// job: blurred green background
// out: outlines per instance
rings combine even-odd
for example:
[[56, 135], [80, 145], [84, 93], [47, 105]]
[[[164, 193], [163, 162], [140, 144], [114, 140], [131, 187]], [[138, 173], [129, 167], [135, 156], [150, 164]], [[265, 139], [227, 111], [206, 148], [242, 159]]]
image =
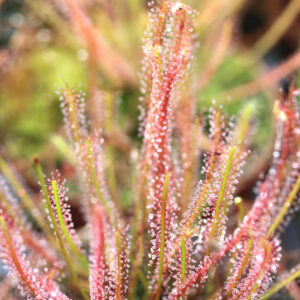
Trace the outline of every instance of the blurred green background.
[[[51, 156], [50, 137], [60, 130], [62, 118], [55, 85], [63, 86], [65, 81], [71, 86], [81, 85], [82, 89], [89, 92], [90, 64], [89, 42], [78, 30], [74, 13], [68, 1], [2, 0], [0, 10], [0, 136], [2, 151], [11, 159], [22, 158], [29, 158], [36, 153], [46, 157]], [[212, 99], [216, 98], [225, 105], [225, 110], [231, 114], [236, 114], [248, 98], [255, 102], [259, 129], [253, 142], [259, 150], [270, 137], [271, 130], [270, 105], [279, 86], [285, 87], [291, 78], [285, 76], [261, 92], [252, 93], [243, 88], [247, 82], [251, 82], [275, 66], [279, 65], [299, 49], [299, 18], [297, 1], [249, 1], [245, 0], [231, 1], [204, 1], [185, 1], [200, 12], [197, 21], [197, 37], [198, 45], [195, 55], [193, 70], [194, 81], [202, 88], [195, 88], [194, 94], [197, 99], [197, 110], [201, 112], [209, 107]], [[129, 0], [91, 0], [87, 1], [75, 1], [92, 21], [100, 37], [120, 56], [127, 61], [132, 73], [137, 74], [141, 67], [143, 33], [146, 27], [148, 8], [145, 1]], [[127, 134], [133, 137], [136, 133], [138, 111], [139, 83], [137, 76], [131, 81], [111, 77], [106, 69], [102, 67], [100, 58], [93, 74], [98, 89], [111, 92], [114, 96], [117, 112]], [[279, 31], [275, 25], [279, 22], [285, 25]]]

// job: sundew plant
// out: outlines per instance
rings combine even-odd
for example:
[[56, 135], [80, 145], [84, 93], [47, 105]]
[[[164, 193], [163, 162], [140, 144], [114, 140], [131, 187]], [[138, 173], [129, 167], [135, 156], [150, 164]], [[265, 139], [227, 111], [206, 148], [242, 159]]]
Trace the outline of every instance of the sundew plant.
[[[220, 106], [214, 100], [207, 115], [198, 115], [193, 94], [193, 54], [198, 46], [194, 26], [197, 12], [185, 4], [174, 1], [160, 1], [156, 3], [150, 1], [149, 21], [144, 40], [141, 79], [140, 125], [139, 130], [141, 146], [131, 154], [132, 187], [130, 193], [133, 205], [129, 210], [121, 205], [117, 191], [118, 181], [113, 179], [114, 162], [111, 158], [110, 145], [106, 144], [107, 135], [101, 126], [111, 127], [111, 116], [106, 114], [103, 107], [93, 107], [96, 118], [86, 121], [85, 96], [83, 92], [67, 85], [58, 89], [68, 143], [61, 142], [67, 157], [74, 165], [77, 185], [80, 190], [80, 204], [87, 225], [78, 233], [73, 223], [69, 198], [68, 183], [58, 171], [49, 172], [43, 169], [38, 156], [33, 159], [41, 191], [38, 197], [34, 195], [5, 160], [0, 158], [0, 230], [1, 258], [8, 272], [0, 287], [1, 299], [40, 299], [44, 300], [81, 299], [154, 299], [267, 299], [300, 276], [299, 264], [284, 274], [278, 270], [281, 257], [280, 234], [299, 207], [300, 169], [300, 119], [297, 100], [299, 92], [295, 84], [291, 84], [289, 92], [280, 94], [275, 102], [273, 112], [276, 123], [276, 135], [272, 160], [268, 172], [257, 182], [254, 203], [248, 210], [243, 207], [243, 199], [236, 194], [242, 173], [247, 171], [248, 159], [251, 155], [251, 138], [255, 129], [252, 116], [256, 108], [250, 101], [234, 120], [225, 117]], [[115, 61], [112, 53], [110, 59], [114, 62], [113, 73], [126, 75], [126, 63]], [[206, 151], [200, 150], [199, 139], [208, 132]], [[82, 14], [73, 1], [68, 0], [73, 12], [80, 19]], [[86, 19], [80, 29], [93, 39]], [[123, 136], [115, 132], [113, 137], [117, 140]]]

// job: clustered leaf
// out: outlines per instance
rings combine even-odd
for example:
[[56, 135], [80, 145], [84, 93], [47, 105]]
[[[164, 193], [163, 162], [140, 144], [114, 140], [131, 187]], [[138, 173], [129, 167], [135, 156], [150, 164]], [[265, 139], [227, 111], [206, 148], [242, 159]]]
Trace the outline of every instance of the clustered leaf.
[[[142, 299], [179, 299], [197, 293], [206, 299], [265, 299], [284, 286], [278, 283], [268, 291], [277, 270], [281, 254], [279, 235], [299, 206], [297, 202], [300, 185], [300, 118], [297, 101], [298, 89], [292, 85], [288, 94], [282, 94], [274, 107], [277, 131], [272, 163], [266, 176], [258, 183], [255, 202], [249, 211], [241, 212], [238, 222], [232, 213], [232, 207], [241, 175], [250, 152], [251, 116], [255, 109], [252, 105], [245, 106], [236, 122], [226, 120], [218, 106], [213, 104], [208, 116], [209, 142], [205, 153], [200, 153], [198, 139], [205, 126], [196, 113], [194, 99], [189, 88], [195, 48], [194, 19], [197, 13], [185, 4], [170, 0], [150, 3], [150, 21], [145, 36], [143, 68], [141, 78], [141, 121], [140, 132], [143, 142], [137, 161], [137, 179], [133, 188], [135, 203], [134, 217], [123, 212], [114, 191], [108, 186], [105, 135], [94, 123], [86, 121], [84, 93], [66, 86], [59, 91], [69, 147], [67, 153], [71, 153], [81, 193], [80, 202], [88, 229], [84, 238], [74, 228], [66, 183], [58, 171], [46, 176], [37, 157], [35, 163], [41, 189], [40, 197], [35, 197], [25, 188], [5, 161], [1, 157], [0, 166], [3, 175], [0, 179], [0, 235], [1, 257], [13, 281], [4, 283], [12, 286], [5, 291], [7, 295], [17, 286], [25, 299]], [[70, 0], [65, 3], [74, 14], [73, 19], [82, 35], [90, 34], [87, 43], [90, 47], [95, 31], [75, 2]], [[284, 277], [285, 285], [300, 275], [298, 266]], [[127, 73], [126, 62], [122, 63], [115, 72]], [[96, 50], [100, 52], [102, 40], [97, 38]], [[241, 205], [242, 199], [236, 198], [235, 202]], [[216, 276], [223, 282], [217, 284]], [[204, 158], [200, 167], [201, 154]]]

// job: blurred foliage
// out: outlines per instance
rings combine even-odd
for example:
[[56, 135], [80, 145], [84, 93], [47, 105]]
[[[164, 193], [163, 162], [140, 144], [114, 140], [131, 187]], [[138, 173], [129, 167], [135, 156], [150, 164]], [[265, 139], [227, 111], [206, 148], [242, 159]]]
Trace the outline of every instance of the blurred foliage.
[[[0, 95], [0, 136], [4, 151], [11, 157], [30, 157], [35, 153], [44, 153], [48, 152], [50, 137], [61, 127], [61, 115], [59, 111], [59, 102], [55, 93], [55, 84], [62, 87], [66, 82], [71, 86], [81, 85], [91, 99], [94, 90], [98, 89], [111, 92], [115, 100], [114, 106], [118, 124], [134, 139], [137, 135], [137, 127], [139, 87], [138, 73], [141, 67], [143, 33], [146, 28], [148, 9], [146, 1], [131, 0], [125, 1], [116, 0], [112, 1], [96, 0], [83, 1], [67, 0], [62, 1], [4, 0], [1, 6]], [[255, 101], [259, 129], [254, 139], [254, 146], [260, 150], [270, 138], [271, 130], [270, 103], [278, 85], [269, 90], [268, 94], [260, 92], [231, 98], [231, 90], [253, 80], [267, 71], [266, 65], [260, 60], [276, 43], [294, 21], [298, 6], [297, 1], [292, 1], [270, 25], [269, 32], [262, 34], [253, 45], [245, 49], [243, 43], [244, 37], [240, 25], [247, 14], [249, 4], [246, 0], [202, 1], [186, 0], [187, 3], [201, 12], [198, 16], [196, 37], [198, 44], [193, 67], [193, 72], [196, 84], [194, 94], [197, 99], [198, 112], [205, 111], [211, 104], [212, 99], [216, 98], [218, 102], [223, 104], [228, 114], [237, 114], [246, 98]], [[90, 18], [89, 26], [84, 24], [84, 18]], [[281, 23], [281, 31], [277, 28]]]
[[23, 61], [19, 63], [13, 71], [8, 73], [1, 83], [2, 87], [13, 87], [11, 88], [4, 88], [0, 96], [0, 123], [1, 137], [6, 139], [8, 152], [13, 154], [13, 156], [29, 156], [41, 151], [41, 147], [49, 141], [49, 136], [55, 132], [61, 120], [61, 114], [57, 97], [55, 95], [55, 83], [60, 85], [65, 81], [75, 86], [79, 82], [86, 86], [86, 81], [84, 76], [85, 72], [84, 68], [73, 55], [63, 49], [47, 47], [35, 49], [22, 57]]

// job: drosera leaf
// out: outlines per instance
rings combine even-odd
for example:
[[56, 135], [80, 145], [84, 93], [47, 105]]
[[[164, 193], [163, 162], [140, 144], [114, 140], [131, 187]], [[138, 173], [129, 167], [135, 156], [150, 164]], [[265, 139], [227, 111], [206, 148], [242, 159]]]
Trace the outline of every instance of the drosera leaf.
[[97, 193], [97, 195], [101, 203], [101, 204], [105, 206], [105, 200], [102, 193], [101, 188], [98, 181], [96, 172], [93, 159], [93, 152], [92, 143], [90, 139], [88, 139], [86, 143], [87, 145], [87, 150], [89, 165], [90, 170], [92, 179]]
[[243, 108], [240, 113], [240, 116], [237, 124], [236, 127], [234, 135], [235, 143], [238, 145], [237, 150], [240, 151], [247, 145], [246, 140], [248, 136], [251, 118], [253, 117], [256, 107], [254, 102], [248, 102]]
[[16, 198], [11, 194], [8, 185], [7, 187], [5, 181], [0, 180], [0, 212], [8, 219], [11, 226], [18, 229], [25, 245], [27, 247], [35, 253], [46, 261], [57, 270], [61, 268], [61, 264], [51, 246], [55, 245], [55, 238], [51, 235], [47, 235], [45, 238], [31, 228], [31, 224], [27, 220], [22, 213], [20, 204]]
[[183, 283], [185, 279], [186, 267], [186, 245], [185, 238], [183, 237], [181, 237], [181, 280]]
[[261, 298], [261, 300], [265, 300], [268, 299], [277, 292], [299, 277], [300, 277], [300, 266], [299, 264], [296, 268], [291, 271], [285, 276], [286, 278], [278, 282], [264, 294]]
[[226, 167], [220, 190], [218, 195], [215, 212], [214, 219], [212, 223], [211, 232], [210, 230], [208, 245], [209, 245], [214, 235], [217, 228], [217, 225], [219, 221], [219, 217], [220, 213], [221, 205], [226, 188], [229, 176], [231, 169], [236, 148], [237, 147], [233, 146], [230, 151], [227, 164]]
[[74, 242], [71, 236], [70, 235], [65, 222], [64, 217], [62, 213], [58, 191], [57, 182], [54, 180], [52, 180], [52, 185], [53, 195], [55, 200], [56, 210], [60, 226], [62, 230], [63, 234], [72, 250], [78, 257], [85, 268], [88, 269], [88, 261], [86, 258], [79, 249], [77, 245]]
[[38, 295], [38, 291], [34, 288], [24, 272], [20, 262], [15, 252], [13, 244], [10, 236], [4, 219], [3, 216], [0, 216], [1, 229], [2, 229], [6, 242], [10, 252], [11, 258], [22, 280], [26, 285], [29, 289], [31, 293], [34, 297], [37, 297]]
[[251, 251], [253, 242], [251, 231], [249, 231], [249, 238], [247, 242], [245, 253], [244, 253], [242, 262], [237, 271], [236, 277], [230, 278], [230, 281], [232, 281], [229, 285], [227, 293], [227, 297], [231, 296], [233, 290], [237, 284], [243, 274], [244, 271], [247, 266]]
[[122, 276], [122, 271], [121, 254], [121, 248], [120, 235], [118, 231], [116, 231], [115, 236], [116, 240], [117, 252], [117, 283], [116, 296], [117, 300], [120, 300], [121, 298], [121, 294]]
[[39, 161], [36, 157], [35, 162], [36, 168], [39, 178], [42, 189], [46, 203], [50, 219], [52, 225], [57, 239], [62, 252], [62, 254], [65, 260], [72, 277], [74, 284], [79, 290], [81, 294], [84, 299], [88, 300], [88, 297], [83, 289], [80, 284], [76, 273], [74, 269], [69, 256], [65, 247], [62, 235], [58, 226], [51, 202], [45, 181], [41, 166]]
[[104, 285], [105, 279], [105, 259], [104, 255], [105, 251], [105, 237], [104, 233], [105, 229], [104, 225], [105, 219], [104, 212], [101, 206], [96, 206], [93, 210], [92, 221], [91, 219], [92, 229], [91, 247], [90, 270], [90, 279], [89, 277], [90, 285], [90, 294], [91, 300], [99, 300], [104, 299], [105, 295], [105, 289]]
[[281, 208], [281, 209], [267, 233], [267, 237], [271, 237], [274, 233], [282, 221], [284, 217], [288, 211], [291, 205], [299, 190], [300, 186], [300, 175], [299, 175], [295, 184], [294, 184], [293, 188], [289, 194], [282, 207]]
[[92, 182], [93, 185], [96, 192], [96, 195], [103, 208], [105, 209], [105, 213], [106, 213], [111, 223], [111, 224], [115, 225], [116, 220], [116, 216], [113, 215], [112, 208], [109, 204], [107, 199], [104, 196], [98, 176], [99, 174], [98, 170], [96, 168], [96, 163], [94, 158], [95, 156], [95, 152], [91, 138], [88, 138], [86, 141], [87, 154], [88, 158], [87, 157], [89, 171]]
[[256, 291], [259, 287], [259, 283], [261, 278], [262, 277], [269, 262], [271, 255], [272, 246], [270, 242], [266, 240], [262, 239], [260, 241], [264, 249], [264, 259], [259, 273], [255, 283], [247, 299], [249, 300], [253, 297], [252, 296]]
[[[18, 286], [24, 296], [29, 300], [33, 299], [50, 300], [69, 300], [68, 297], [61, 293], [54, 281], [43, 274], [39, 274], [38, 269], [32, 269], [28, 260], [25, 260], [25, 250], [21, 242], [22, 239], [18, 236], [20, 234], [16, 231], [10, 232], [10, 231], [3, 215], [1, 215], [0, 218], [0, 243], [2, 247], [1, 252], [1, 256], [5, 264], [8, 266], [12, 276], [19, 278], [21, 284]], [[12, 239], [12, 234], [14, 235], [14, 239]]]
[[15, 189], [17, 193], [29, 214], [30, 214], [45, 233], [49, 233], [49, 229], [46, 223], [41, 215], [41, 213], [36, 205], [23, 187], [13, 173], [5, 161], [0, 157], [0, 169], [9, 181], [14, 189]]
[[158, 274], [157, 289], [155, 293], [156, 294], [155, 298], [156, 300], [160, 299], [161, 289], [163, 277], [164, 258], [165, 244], [165, 226], [166, 208], [168, 192], [168, 188], [170, 176], [170, 173], [166, 173], [165, 180], [163, 189], [162, 200], [161, 216], [161, 220], [160, 241], [160, 248], [159, 265]]

